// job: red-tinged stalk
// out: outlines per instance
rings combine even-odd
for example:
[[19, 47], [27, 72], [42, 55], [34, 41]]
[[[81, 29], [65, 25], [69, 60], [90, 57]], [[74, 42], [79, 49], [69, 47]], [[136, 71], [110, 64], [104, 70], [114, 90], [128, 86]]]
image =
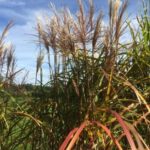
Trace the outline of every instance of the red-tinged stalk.
[[78, 129], [79, 128], [75, 128], [71, 131], [70, 132], [60, 147], [59, 150], [65, 150], [65, 149], [69, 142], [73, 137], [73, 136], [76, 132]]
[[83, 122], [75, 134], [73, 138], [66, 149], [67, 150], [71, 150], [73, 147], [75, 143], [79, 137], [84, 128], [86, 127], [89, 122], [88, 121], [84, 121], [86, 122]]
[[137, 149], [133, 140], [132, 135], [131, 135], [127, 125], [125, 123], [121, 117], [117, 112], [110, 110], [110, 111], [116, 118], [120, 124], [124, 132], [131, 147], [131, 150], [137, 150]]
[[117, 139], [113, 136], [110, 130], [104, 125], [97, 121], [93, 121], [93, 123], [97, 125], [97, 126], [102, 128], [112, 140], [116, 146], [117, 146], [119, 150], [123, 150]]

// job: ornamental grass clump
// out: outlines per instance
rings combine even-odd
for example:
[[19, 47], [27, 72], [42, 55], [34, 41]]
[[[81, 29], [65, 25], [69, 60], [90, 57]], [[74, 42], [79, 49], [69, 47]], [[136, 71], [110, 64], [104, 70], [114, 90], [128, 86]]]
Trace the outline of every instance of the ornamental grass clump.
[[16, 62], [14, 55], [14, 50], [12, 44], [6, 43], [5, 44], [5, 39], [7, 35], [8, 31], [11, 27], [12, 26], [12, 22], [10, 22], [5, 28], [3, 32], [0, 37], [0, 75], [2, 79], [0, 80], [5, 81], [3, 80], [12, 82], [13, 80], [13, 75], [15, 72], [15, 60]]
[[[118, 147], [120, 149], [148, 149], [150, 144], [147, 139], [150, 134], [149, 129], [149, 115], [150, 111], [149, 98], [149, 65], [150, 63], [148, 58], [150, 53], [149, 48], [149, 17], [146, 11], [142, 16], [137, 18], [139, 29], [134, 31], [130, 21], [124, 16], [128, 3], [126, 0], [121, 4], [120, 0], [115, 1], [109, 0], [109, 19], [108, 24], [102, 20], [104, 15], [101, 11], [95, 16], [93, 0], [89, 1], [89, 10], [85, 10], [84, 6], [81, 0], [78, 0], [79, 10], [76, 15], [72, 14], [68, 9], [58, 12], [54, 6], [52, 7], [54, 14], [54, 16], [44, 22], [38, 20], [38, 26], [39, 42], [43, 48], [47, 51], [47, 56], [50, 72], [50, 81], [45, 85], [50, 87], [50, 99], [49, 103], [53, 102], [57, 104], [55, 111], [60, 115], [56, 115], [52, 120], [56, 128], [52, 128], [54, 134], [57, 138], [57, 129], [59, 128], [60, 139], [60, 143], [65, 135], [70, 132], [60, 149], [70, 149], [70, 147], [77, 149], [81, 148], [85, 149], [93, 147], [103, 149]], [[128, 31], [132, 42], [128, 43], [121, 42], [121, 37]], [[106, 134], [100, 129], [94, 127], [93, 120], [99, 122], [107, 130]], [[92, 142], [90, 142], [90, 137], [88, 134], [92, 129]], [[84, 122], [89, 122], [87, 123], [93, 126], [87, 128]], [[54, 60], [54, 65], [52, 65], [50, 59]], [[109, 136], [110, 131], [115, 138]], [[96, 134], [97, 132], [101, 134], [98, 137]], [[80, 131], [80, 127], [84, 124], [84, 126]], [[78, 134], [82, 131], [83, 129], [83, 134]], [[118, 141], [116, 145], [114, 139]], [[62, 128], [58, 127], [61, 123]], [[80, 125], [81, 124], [79, 128], [75, 128]], [[55, 139], [53, 145], [55, 145]]]

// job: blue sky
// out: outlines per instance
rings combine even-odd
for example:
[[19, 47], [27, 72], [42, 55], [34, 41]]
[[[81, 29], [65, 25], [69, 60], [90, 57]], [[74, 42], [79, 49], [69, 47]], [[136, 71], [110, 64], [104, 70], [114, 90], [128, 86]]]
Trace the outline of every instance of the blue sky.
[[[55, 5], [58, 10], [64, 7], [68, 7], [71, 11], [74, 14], [77, 10], [77, 0], [0, 0], [0, 33], [10, 20], [13, 20], [14, 24], [13, 28], [10, 31], [7, 39], [8, 43], [10, 40], [14, 45], [16, 49], [15, 52], [17, 59], [17, 63], [19, 68], [24, 68], [29, 71], [30, 71], [28, 81], [30, 82], [34, 82], [33, 80], [35, 77], [35, 64], [38, 51], [38, 47], [37, 46], [33, 41], [37, 40], [36, 39], [35, 37], [30, 34], [36, 34], [35, 30], [36, 24], [36, 18], [40, 15], [45, 13], [51, 15], [51, 11], [49, 8], [50, 1], [51, 2]], [[129, 4], [128, 8], [127, 15], [131, 15], [133, 18], [137, 15], [141, 8], [139, 2], [143, 0], [129, 0]], [[107, 6], [108, 8], [108, 4], [107, 0], [94, 0], [95, 8], [97, 11], [101, 8], [104, 12], [104, 15], [107, 16], [108, 11]], [[89, 0], [83, 0], [86, 7], [88, 1]], [[22, 75], [20, 73], [20, 79]], [[46, 75], [46, 70], [45, 72], [45, 77]]]

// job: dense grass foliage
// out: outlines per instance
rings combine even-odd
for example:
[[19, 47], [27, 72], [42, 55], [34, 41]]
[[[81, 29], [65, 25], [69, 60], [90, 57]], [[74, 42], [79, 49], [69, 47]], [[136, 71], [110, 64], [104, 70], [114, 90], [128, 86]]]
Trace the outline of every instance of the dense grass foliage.
[[[36, 85], [30, 85], [28, 84], [18, 85], [14, 83], [14, 79], [19, 71], [14, 71], [15, 60], [13, 54], [12, 47], [6, 48], [4, 41], [5, 33], [11, 25], [7, 26], [0, 38], [0, 73], [1, 76], [0, 87], [0, 150], [43, 150], [84, 149], [82, 150], [91, 149], [117, 149], [148, 150], [150, 146], [150, 68], [150, 20], [146, 8], [142, 15], [137, 17], [138, 28], [136, 31], [132, 26], [132, 22], [124, 16], [128, 4], [125, 0], [121, 6], [119, 1], [109, 3], [109, 19], [108, 23], [104, 23], [103, 18], [104, 14], [100, 11], [98, 14], [94, 12], [94, 5], [92, 1], [89, 1], [89, 9], [85, 10], [81, 1], [79, 0], [79, 11], [76, 16], [66, 9], [58, 13], [52, 5], [54, 16], [50, 18], [46, 18], [45, 22], [37, 20], [37, 35], [40, 46], [40, 50], [37, 58], [36, 75], [35, 74]], [[43, 67], [44, 57], [47, 61], [49, 72], [49, 79], [45, 84], [43, 81]], [[130, 42], [122, 42], [122, 37], [126, 31], [131, 38]], [[144, 9], [147, 5], [143, 4]]]

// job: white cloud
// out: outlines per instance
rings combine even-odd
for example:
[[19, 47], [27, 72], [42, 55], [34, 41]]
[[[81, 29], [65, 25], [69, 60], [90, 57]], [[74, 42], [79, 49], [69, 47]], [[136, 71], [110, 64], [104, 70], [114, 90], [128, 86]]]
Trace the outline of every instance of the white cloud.
[[0, 4], [6, 5], [9, 6], [24, 6], [25, 4], [26, 3], [22, 1], [18, 1], [6, 0], [0, 0]]
[[9, 5], [16, 6], [24, 6], [25, 4], [25, 2], [20, 2], [22, 1], [19, 2], [11, 1], [10, 0]]
[[2, 18], [5, 18], [9, 20], [13, 19], [15, 22], [15, 20], [19, 22], [19, 21], [26, 20], [27, 19], [25, 15], [17, 12], [18, 11], [12, 10], [14, 9], [4, 8], [0, 8], [0, 15], [4, 17]]

